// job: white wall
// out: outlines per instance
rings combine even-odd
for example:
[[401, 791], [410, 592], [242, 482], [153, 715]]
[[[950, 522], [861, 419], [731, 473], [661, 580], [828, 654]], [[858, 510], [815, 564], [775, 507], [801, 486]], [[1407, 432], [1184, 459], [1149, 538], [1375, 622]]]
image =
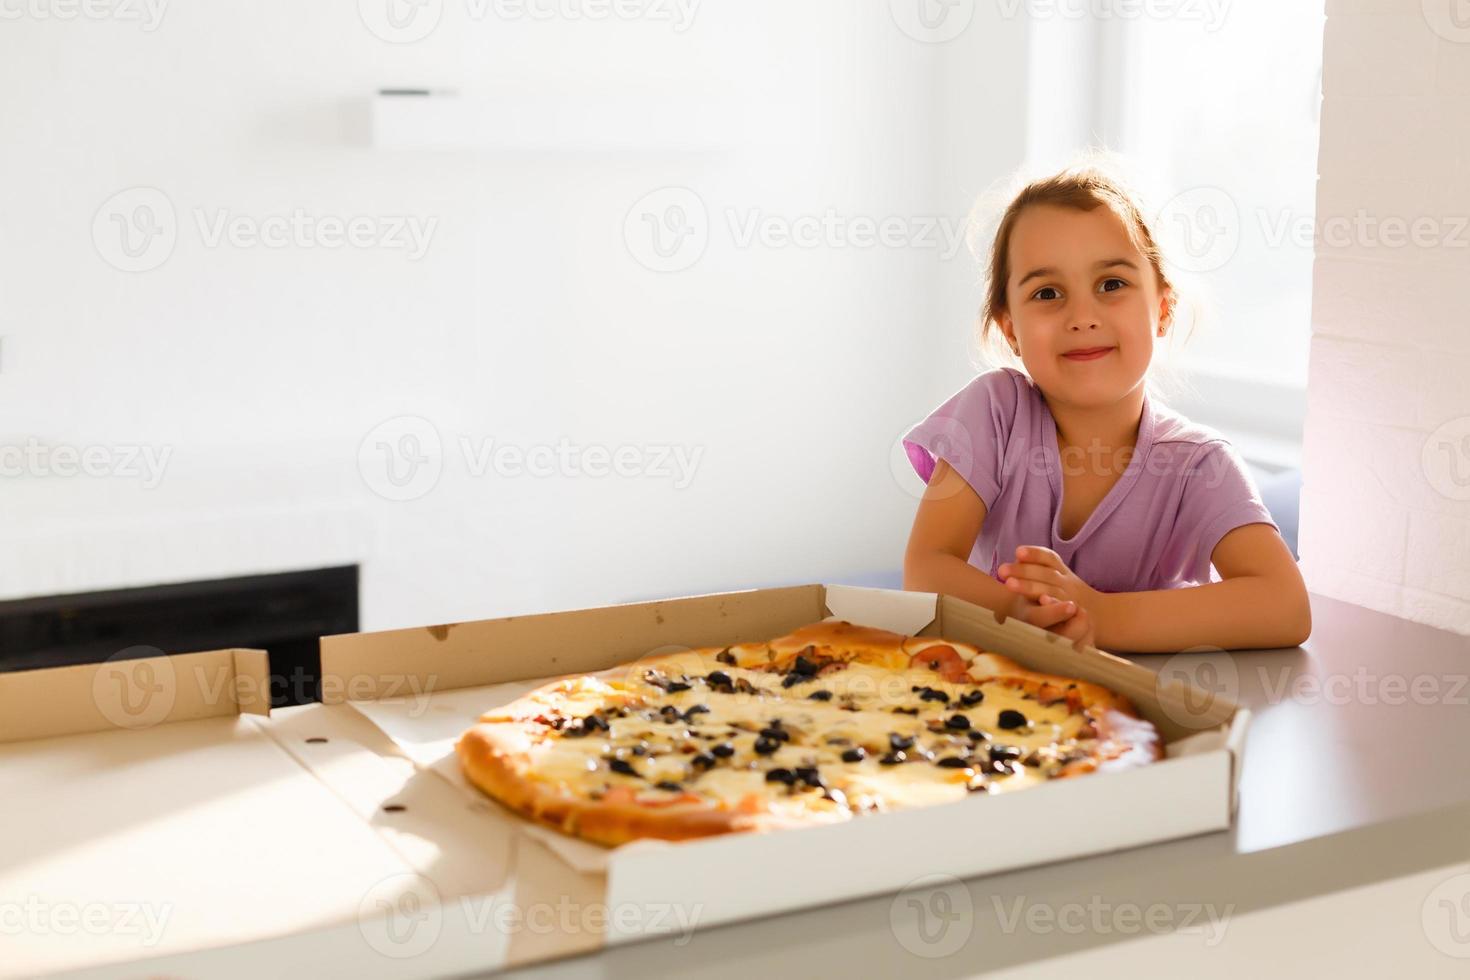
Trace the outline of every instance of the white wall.
[[[1302, 511], [1301, 557], [1310, 588], [1322, 594], [1470, 634], [1470, 364], [1464, 281], [1470, 266], [1470, 186], [1465, 182], [1470, 153], [1470, 25], [1456, 25], [1453, 4], [1421, 4], [1420, 0], [1328, 0], [1317, 216], [1319, 226], [1336, 219], [1352, 230], [1338, 245], [1320, 245], [1316, 264]], [[1395, 236], [1391, 220], [1420, 231], [1418, 243]]]
[[[438, 28], [417, 43], [388, 44], [367, 29], [352, 2], [167, 5], [155, 29], [116, 19], [59, 20], [60, 5], [7, 6], [0, 55], [0, 444], [75, 448], [145, 446], [173, 454], [156, 488], [123, 476], [7, 475], [0, 535], [13, 558], [0, 583], [5, 597], [271, 571], [362, 555], [365, 626], [371, 628], [896, 569], [915, 502], [912, 484], [893, 476], [896, 437], [962, 381], [978, 277], [966, 253], [946, 259], [933, 236], [912, 247], [739, 247], [726, 216], [903, 218], [908, 234], [923, 235], [921, 217], [962, 218], [974, 193], [1023, 156], [1024, 21], [981, 10], [958, 37], [939, 44], [906, 35], [885, 3], [705, 0], [682, 32], [662, 20], [507, 19], [466, 0], [445, 0]], [[546, 98], [572, 116], [590, 98], [609, 100], [633, 122], [702, 92], [712, 108], [699, 129], [722, 136], [679, 151], [584, 144], [574, 129], [560, 148], [374, 149], [366, 121], [369, 93], [388, 86], [450, 87], [472, 102]], [[458, 438], [518, 445], [678, 446], [700, 455], [692, 484], [677, 490], [668, 478], [469, 475]], [[374, 248], [209, 246], [197, 223], [225, 212], [255, 222], [297, 209], [319, 218], [411, 216], [437, 222], [422, 259]], [[640, 265], [624, 238], [624, 217], [642, 196], [669, 185], [694, 189], [711, 215], [708, 249], [690, 269], [659, 273]], [[379, 424], [403, 415], [428, 418], [444, 443], [443, 476], [429, 493], [400, 503], [376, 496], [358, 471], [358, 446]], [[144, 272], [115, 269], [92, 238], [94, 218], [115, 193], [139, 186], [164, 191], [176, 217], [177, 241], [164, 263]]]

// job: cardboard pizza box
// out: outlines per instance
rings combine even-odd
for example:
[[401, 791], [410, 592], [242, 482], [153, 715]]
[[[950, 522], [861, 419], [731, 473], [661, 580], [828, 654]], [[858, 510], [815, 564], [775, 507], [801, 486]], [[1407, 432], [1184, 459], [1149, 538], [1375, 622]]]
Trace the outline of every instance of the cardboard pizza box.
[[[1079, 651], [1057, 635], [947, 595], [812, 584], [375, 633], [324, 637], [322, 644], [324, 702], [354, 705], [410, 751], [434, 743], [424, 763], [479, 713], [552, 675], [597, 670], [665, 651], [772, 638], [829, 616], [911, 635], [942, 636], [1006, 654], [1031, 669], [1085, 678], [1125, 694], [1161, 732], [1168, 757], [1151, 766], [1046, 784], [1016, 792], [864, 817], [837, 824], [768, 834], [734, 835], [681, 843], [641, 842], [606, 851], [600, 866], [577, 866], [577, 847], [512, 815], [506, 815], [586, 875], [602, 874], [606, 909], [630, 911], [620, 919], [610, 914], [600, 937], [610, 944], [683, 929], [695, 914], [701, 927], [900, 889], [926, 874], [979, 875], [1229, 828], [1249, 713], [1237, 705], [1094, 648]], [[407, 691], [430, 692], [407, 708], [422, 712], [420, 725], [380, 708], [376, 702], [402, 700]], [[823, 875], [785, 875], [774, 889], [769, 876], [751, 877], [749, 868], [818, 868]], [[491, 686], [500, 696], [492, 703], [456, 696]], [[680, 913], [655, 924], [651, 909], [665, 906]], [[447, 712], [441, 720], [428, 707], [438, 699]], [[440, 770], [454, 768], [453, 759], [439, 759]], [[1004, 849], [985, 845], [985, 840], [1005, 840]]]
[[[28, 933], [0, 959], [0, 977], [78, 969], [77, 977], [154, 974], [260, 975], [284, 963], [354, 976], [437, 976], [528, 963], [618, 943], [903, 888], [926, 874], [977, 875], [1228, 828], [1248, 714], [1233, 704], [1097, 650], [1078, 651], [1057, 636], [948, 596], [812, 584], [322, 639], [323, 703], [270, 710], [261, 651], [225, 652], [0, 675], [0, 769], [0, 792], [38, 801], [0, 842], [0, 902], [21, 895], [44, 909], [169, 911], [171, 921], [155, 936], [117, 930], [96, 934]], [[537, 828], [460, 784], [436, 755], [482, 709], [487, 690], [526, 689], [550, 675], [600, 669], [659, 651], [770, 638], [830, 616], [910, 634], [940, 635], [1004, 653], [1031, 668], [1090, 679], [1126, 694], [1161, 731], [1169, 757], [1151, 766], [812, 828], [678, 843], [641, 842], [608, 851]], [[823, 874], [780, 876], [780, 869], [811, 867]]]

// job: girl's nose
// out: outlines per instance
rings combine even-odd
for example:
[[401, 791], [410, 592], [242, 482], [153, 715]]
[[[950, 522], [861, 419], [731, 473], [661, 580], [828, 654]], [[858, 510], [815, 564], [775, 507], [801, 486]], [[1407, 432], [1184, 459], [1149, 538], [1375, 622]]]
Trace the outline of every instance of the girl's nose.
[[1080, 332], [1097, 329], [1100, 324], [1100, 316], [1095, 301], [1090, 297], [1075, 301], [1072, 309], [1068, 311], [1069, 319], [1069, 330], [1073, 332]]

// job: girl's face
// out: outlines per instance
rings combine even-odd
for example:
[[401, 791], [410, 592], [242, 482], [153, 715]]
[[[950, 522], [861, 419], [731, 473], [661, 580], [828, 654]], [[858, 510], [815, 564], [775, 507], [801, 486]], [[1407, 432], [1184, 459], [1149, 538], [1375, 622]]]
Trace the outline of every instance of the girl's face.
[[[1087, 211], [1035, 204], [1025, 209], [1014, 225], [1009, 246], [1010, 277], [1006, 287], [1007, 311], [997, 319], [1013, 348], [1017, 348], [1028, 373], [1047, 396], [1083, 407], [1112, 404], [1139, 385], [1152, 359], [1154, 343], [1168, 317], [1171, 298], [1160, 291], [1154, 269], [1132, 244], [1121, 219], [1106, 205]], [[1099, 357], [1084, 358], [1068, 355], [1097, 348], [1106, 349]]]

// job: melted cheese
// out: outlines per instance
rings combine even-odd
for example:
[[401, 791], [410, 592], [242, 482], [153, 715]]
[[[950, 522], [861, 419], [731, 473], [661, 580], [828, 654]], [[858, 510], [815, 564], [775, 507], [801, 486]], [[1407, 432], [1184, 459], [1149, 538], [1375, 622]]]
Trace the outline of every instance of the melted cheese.
[[[739, 668], [705, 656], [696, 667], [685, 652], [675, 664], [627, 675], [610, 684], [581, 684], [562, 714], [572, 718], [628, 701], [623, 715], [607, 714], [608, 730], [575, 737], [553, 732], [533, 748], [532, 774], [577, 795], [597, 795], [614, 786], [629, 786], [648, 802], [671, 801], [688, 791], [722, 807], [737, 807], [754, 794], [776, 812], [810, 813], [919, 806], [960, 799], [980, 784], [990, 792], [1009, 791], [1044, 781], [1061, 753], [1074, 745], [1086, 719], [1062, 703], [1045, 706], [1015, 688], [993, 682], [947, 682], [923, 667], [897, 670], [854, 664], [784, 687], [785, 674]], [[1034, 764], [1013, 763], [1014, 773], [984, 774], [981, 763], [991, 744], [1014, 746]], [[793, 788], [766, 780], [771, 769], [815, 768], [830, 795], [797, 781]], [[768, 754], [755, 751], [761, 730], [775, 725], [790, 735]], [[903, 762], [885, 765], [880, 759], [892, 750], [891, 735], [914, 740]], [[998, 716], [1007, 709], [1021, 713], [1027, 724], [1002, 730]], [[713, 671], [725, 672], [737, 689], [720, 691], [705, 680]], [[969, 749], [974, 765], [953, 768], [936, 765], [938, 758], [964, 756]], [[687, 690], [665, 691], [658, 683], [668, 676], [690, 685]], [[867, 754], [860, 762], [843, 761], [842, 753], [858, 746]], [[709, 749], [722, 744], [733, 746], [734, 754], [715, 759]], [[921, 698], [924, 689], [946, 693], [949, 703]], [[635, 770], [634, 775], [613, 770], [611, 759], [621, 759]], [[983, 691], [982, 702], [964, 707], [962, 695]], [[965, 728], [943, 726], [955, 714], [969, 721]], [[811, 700], [817, 690], [832, 692], [830, 700]], [[663, 781], [678, 784], [679, 790], [655, 788]], [[982, 731], [986, 737], [976, 743], [970, 730]], [[687, 715], [698, 704], [710, 710]]]

